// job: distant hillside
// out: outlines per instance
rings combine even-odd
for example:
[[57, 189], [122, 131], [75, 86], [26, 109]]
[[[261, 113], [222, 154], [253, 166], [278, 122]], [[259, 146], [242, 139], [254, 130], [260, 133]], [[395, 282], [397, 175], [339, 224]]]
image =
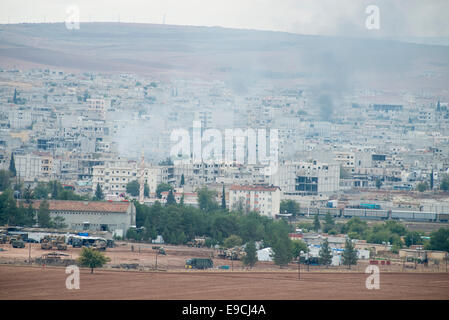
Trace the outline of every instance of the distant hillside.
[[231, 29], [216, 27], [200, 27], [145, 24], [105, 23], [81, 23], [80, 30], [68, 30], [63, 23], [50, 24], [34, 24], [0, 25], [0, 67], [11, 68], [48, 67], [76, 71], [121, 72], [138, 73], [160, 77], [196, 77], [230, 79], [236, 83], [266, 79], [272, 81], [297, 81], [306, 82], [316, 80], [319, 85], [340, 86], [359, 84], [401, 89], [442, 90], [449, 81], [449, 47], [408, 43], [395, 41], [298, 35], [289, 33]]

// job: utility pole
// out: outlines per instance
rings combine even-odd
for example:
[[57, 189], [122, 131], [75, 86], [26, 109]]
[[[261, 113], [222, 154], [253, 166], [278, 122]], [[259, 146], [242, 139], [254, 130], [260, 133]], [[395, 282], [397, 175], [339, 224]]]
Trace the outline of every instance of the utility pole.
[[300, 254], [298, 258], [298, 280], [300, 280], [300, 269], [301, 255], [305, 252], [301, 251], [300, 250]]

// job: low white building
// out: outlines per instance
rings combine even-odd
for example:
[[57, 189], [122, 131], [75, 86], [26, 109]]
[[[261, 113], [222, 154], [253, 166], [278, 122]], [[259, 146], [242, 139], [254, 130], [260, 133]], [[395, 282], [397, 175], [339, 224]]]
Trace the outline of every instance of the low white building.
[[[125, 234], [130, 227], [136, 225], [136, 208], [132, 202], [88, 201], [74, 201], [52, 200], [48, 200], [50, 215], [53, 219], [58, 216], [63, 217], [68, 229], [77, 230], [87, 230], [116, 231]], [[42, 200], [34, 201], [32, 205], [35, 210], [38, 210]]]

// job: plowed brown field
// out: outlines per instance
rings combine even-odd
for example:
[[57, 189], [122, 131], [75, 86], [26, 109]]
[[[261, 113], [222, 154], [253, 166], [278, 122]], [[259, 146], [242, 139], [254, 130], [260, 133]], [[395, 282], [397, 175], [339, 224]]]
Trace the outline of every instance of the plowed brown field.
[[293, 300], [306, 299], [449, 299], [449, 273], [380, 273], [380, 290], [367, 290], [364, 284], [369, 274], [359, 273], [301, 273], [301, 280], [298, 280], [298, 274], [294, 272], [236, 272], [226, 271], [204, 272], [200, 271], [168, 272], [143, 272], [96, 270], [92, 275], [88, 269], [80, 269], [80, 290], [67, 290], [65, 284], [67, 276], [64, 268], [47, 268], [16, 266], [0, 266], [0, 299], [165, 299], [169, 300], [186, 299], [230, 300], [249, 299], [289, 299]]

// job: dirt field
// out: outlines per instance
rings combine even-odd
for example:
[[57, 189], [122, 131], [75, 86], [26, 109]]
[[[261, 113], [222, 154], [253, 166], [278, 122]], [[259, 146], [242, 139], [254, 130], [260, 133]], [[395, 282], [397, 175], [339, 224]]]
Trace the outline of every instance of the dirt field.
[[380, 274], [380, 290], [368, 290], [365, 286], [367, 274], [359, 273], [312, 273], [302, 272], [300, 281], [296, 272], [232, 272], [228, 271], [204, 272], [200, 271], [168, 272], [145, 272], [97, 270], [92, 275], [88, 269], [80, 269], [80, 290], [68, 290], [65, 286], [66, 276], [64, 268], [50, 267], [43, 269], [38, 267], [4, 266], [0, 267], [0, 299], [140, 299], [194, 300], [199, 299], [213, 300], [268, 299], [278, 300], [323, 299], [449, 299], [449, 273], [392, 273]]
[[[152, 249], [153, 245], [149, 244], [134, 244], [122, 242], [116, 248], [108, 248], [105, 255], [111, 259], [109, 263], [104, 266], [107, 268], [117, 270], [116, 268], [123, 264], [138, 264], [138, 270], [145, 271], [155, 270], [157, 257], [157, 269], [165, 271], [185, 271], [185, 260], [194, 257], [213, 257], [213, 262], [215, 267], [228, 266], [230, 270], [237, 271], [244, 271], [241, 261], [233, 261], [217, 258], [218, 251], [206, 248], [195, 248], [184, 246], [180, 246], [164, 245], [167, 255], [156, 255], [156, 251]], [[68, 250], [64, 251], [48, 250], [42, 250], [39, 243], [31, 244], [31, 251], [28, 249], [30, 244], [26, 244], [26, 248], [14, 248], [9, 244], [0, 244], [0, 264], [7, 264], [22, 265], [27, 264], [30, 255], [32, 262], [43, 255], [52, 252], [59, 252], [67, 255], [66, 259], [78, 259], [81, 249], [68, 246]], [[411, 263], [393, 262], [388, 266], [379, 266], [381, 272], [418, 272], [422, 273], [433, 272], [445, 272], [449, 271], [445, 264], [424, 266]], [[294, 271], [298, 268], [296, 263], [291, 263], [286, 267], [281, 270], [272, 262], [258, 262], [253, 270], [258, 271], [274, 272], [285, 271]], [[343, 266], [333, 267], [326, 268], [322, 266], [310, 266], [310, 272], [348, 272], [347, 268]], [[363, 272], [368, 264], [368, 260], [360, 260], [357, 266], [352, 267], [351, 272]], [[303, 264], [301, 268], [306, 269]]]

